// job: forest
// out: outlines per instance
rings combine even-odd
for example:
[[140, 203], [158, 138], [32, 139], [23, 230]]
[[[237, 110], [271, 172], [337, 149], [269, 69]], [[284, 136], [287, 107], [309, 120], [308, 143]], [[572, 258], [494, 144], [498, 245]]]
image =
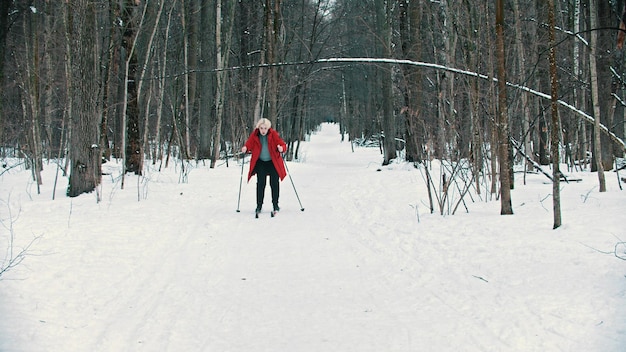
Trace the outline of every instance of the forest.
[[397, 159], [419, 165], [437, 159], [469, 170], [478, 192], [495, 193], [502, 203], [502, 214], [512, 213], [509, 194], [516, 165], [527, 171], [548, 170], [557, 196], [562, 164], [569, 169], [597, 171], [602, 192], [605, 171], [623, 167], [626, 103], [623, 66], [626, 10], [624, 0], [438, 0], [148, 0], [72, 1], [10, 0], [0, 2], [0, 159], [19, 158], [32, 170], [33, 180], [41, 184], [41, 169], [54, 159], [69, 179], [67, 195], [73, 197], [92, 191], [100, 184], [102, 163], [120, 161], [126, 173], [141, 174], [148, 163], [165, 168], [170, 163], [206, 163], [210, 169], [220, 160], [234, 157], [260, 117], [268, 118], [288, 144], [287, 160], [298, 160], [299, 144], [322, 122], [338, 123], [343, 136], [353, 143], [375, 142], [380, 147], [383, 166]]

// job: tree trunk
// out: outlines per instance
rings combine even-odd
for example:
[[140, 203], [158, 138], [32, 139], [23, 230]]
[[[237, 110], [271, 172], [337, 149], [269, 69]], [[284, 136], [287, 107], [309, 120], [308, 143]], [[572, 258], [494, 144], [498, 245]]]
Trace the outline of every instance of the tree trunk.
[[[265, 0], [265, 23], [266, 63], [271, 64], [276, 63], [278, 58], [280, 43], [281, 17], [281, 13], [280, 8], [281, 0]], [[271, 66], [267, 69], [268, 77], [267, 96], [265, 101], [267, 102], [267, 110], [265, 115], [271, 122], [275, 129], [279, 128], [277, 119], [278, 117], [278, 71], [276, 67]]]
[[558, 110], [558, 84], [557, 69], [556, 54], [555, 25], [556, 27], [554, 8], [554, 0], [548, 0], [549, 34], [550, 51], [549, 52], [551, 86], [551, 111], [552, 115], [551, 134], [551, 154], [553, 169], [553, 228], [555, 229], [561, 226], [560, 190], [560, 178], [559, 137], [560, 126]]
[[[4, 72], [6, 52], [6, 43], [7, 35], [9, 27], [9, 13], [12, 3], [12, 1], [5, 0], [0, 2], [0, 83], [3, 83], [5, 75]], [[5, 121], [3, 105], [4, 107], [4, 94], [0, 96], [0, 142], [5, 140], [4, 137]]]
[[[143, 114], [140, 116], [143, 121], [141, 142], [143, 143], [141, 150], [149, 154], [149, 120], [150, 110], [154, 84], [156, 83], [152, 80], [146, 81], [146, 76], [149, 70], [151, 73], [158, 69], [154, 66], [149, 66], [149, 64], [156, 53], [154, 46], [155, 37], [159, 27], [165, 3], [165, 0], [159, 0], [160, 2], [156, 16], [154, 25], [150, 33], [149, 39], [146, 45], [145, 55], [142, 62], [139, 74], [137, 88], [138, 103], [143, 107]], [[144, 83], [148, 83], [147, 95], [144, 91]]]
[[[436, 157], [444, 160], [448, 159], [448, 144], [446, 138], [447, 123], [446, 108], [450, 100], [448, 93], [450, 86], [450, 82], [447, 77], [450, 74], [446, 72], [437, 72], [436, 76], [438, 89], [437, 102], [437, 106], [436, 144]], [[440, 37], [441, 44], [435, 46], [437, 53], [435, 60], [445, 66], [448, 66], [449, 36], [447, 14], [447, 1], [440, 1], [437, 6], [439, 11], [440, 32], [441, 38]]]
[[511, 194], [510, 190], [512, 185], [510, 172], [509, 145], [509, 130], [507, 108], [506, 79], [505, 49], [504, 40], [504, 4], [503, 0], [496, 0], [496, 31], [498, 71], [498, 114], [497, 118], [498, 132], [498, 148], [500, 181], [501, 203], [501, 214], [506, 215], [513, 214], [511, 202]]
[[[183, 96], [184, 122], [184, 126], [178, 131], [183, 134], [180, 143], [182, 149], [181, 158], [187, 160], [191, 157], [190, 144], [190, 123], [191, 119], [190, 104], [191, 100], [190, 95], [190, 75], [186, 73], [183, 77], [184, 86], [183, 87], [184, 92]], [[183, 30], [183, 52], [184, 70], [189, 73], [190, 69], [189, 40], [190, 35], [189, 30], [190, 27], [187, 23], [188, 12], [186, 7], [191, 6], [187, 1], [183, 1], [182, 4], [181, 18]]]
[[201, 11], [199, 7], [199, 1], [182, 1], [187, 12], [186, 17], [188, 21], [187, 31], [188, 35], [184, 37], [188, 40], [186, 58], [189, 73], [187, 74], [188, 78], [187, 82], [188, 86], [187, 92], [188, 96], [187, 106], [186, 131], [186, 141], [189, 158], [197, 157], [198, 154], [196, 144], [191, 142], [194, 135], [195, 126], [197, 119], [198, 78], [199, 74], [196, 72], [198, 67], [199, 45], [199, 39], [202, 33], [200, 33]]
[[111, 22], [114, 17], [114, 11], [111, 4], [105, 4], [109, 23], [109, 32], [107, 36], [103, 36], [103, 41], [101, 49], [102, 57], [106, 57], [107, 64], [103, 65], [100, 77], [103, 86], [101, 87], [102, 97], [102, 117], [100, 125], [100, 132], [99, 143], [103, 158], [108, 161], [111, 160], [111, 149], [109, 145], [109, 138], [107, 133], [109, 126], [109, 120], [112, 111], [116, 111], [111, 106], [116, 104], [111, 104], [113, 100], [113, 87], [118, 87], [113, 82], [113, 76], [116, 72], [119, 50], [116, 48], [115, 39], [117, 31]]
[[[528, 60], [530, 62], [536, 62], [534, 79], [536, 86], [541, 91], [546, 92], [550, 91], [550, 72], [548, 60], [545, 60], [542, 55], [537, 53], [546, 53], [549, 49], [547, 45], [549, 33], [546, 26], [535, 26], [532, 31], [530, 36], [541, 39], [533, 41], [534, 47]], [[541, 165], [550, 165], [549, 142], [549, 134], [548, 130], [549, 119], [546, 115], [545, 109], [541, 101], [534, 100], [533, 105], [533, 111], [536, 116], [535, 130], [536, 132], [535, 142], [536, 146], [536, 156]], [[546, 0], [536, 0], [533, 7], [536, 7], [536, 11], [530, 11], [529, 16], [541, 17], [541, 14], [547, 13]]]
[[[214, 75], [204, 74], [198, 77], [199, 93], [198, 116], [198, 121], [197, 132], [198, 142], [197, 159], [209, 159], [211, 155], [212, 122], [215, 110], [213, 107], [214, 91]], [[200, 68], [207, 71], [215, 65], [213, 52], [216, 46], [215, 42], [215, 36], [209, 35], [204, 35], [200, 37]], [[209, 28], [215, 25], [216, 21], [214, 0], [202, 0], [200, 9], [201, 13], [201, 28]], [[244, 1], [239, 4], [243, 6]]]
[[70, 119], [72, 132], [69, 153], [71, 164], [69, 183], [67, 194], [71, 197], [94, 191], [101, 181], [101, 156], [99, 143], [99, 125], [101, 117], [98, 113], [96, 103], [98, 89], [96, 68], [100, 65], [94, 53], [96, 21], [95, 22], [96, 4], [89, 0], [76, 0], [65, 6], [67, 21], [67, 39], [72, 41], [69, 47], [68, 59], [70, 63], [71, 75], [68, 79], [75, 83], [71, 85], [72, 102]]
[[[220, 147], [223, 143], [222, 133], [226, 102], [227, 82], [229, 78], [228, 72], [224, 69], [229, 61], [233, 35], [235, 19], [235, 4], [230, 3], [227, 8], [228, 12], [227, 21], [228, 25], [228, 29], [225, 36], [221, 35], [217, 35], [218, 31], [218, 27], [224, 26], [224, 21], [220, 20], [216, 26], [216, 35], [217, 53], [216, 57], [218, 70], [217, 74], [216, 101], [216, 119], [217, 121], [215, 129], [214, 146], [214, 155], [212, 160], [211, 167], [213, 168], [220, 156]], [[221, 18], [221, 10], [219, 10], [217, 19]], [[220, 27], [219, 32], [223, 32]], [[218, 0], [218, 4], [221, 2]]]
[[223, 47], [225, 41], [222, 37], [222, 28], [223, 24], [222, 17], [222, 0], [216, 0], [216, 22], [215, 26], [216, 30], [215, 35], [217, 67], [217, 85], [215, 101], [216, 103], [216, 117], [213, 141], [213, 155], [210, 164], [210, 168], [214, 168], [220, 155], [221, 134], [224, 109], [225, 89], [225, 83], [227, 74], [223, 69], [228, 56], [228, 48]]
[[31, 162], [33, 179], [36, 183], [38, 187], [38, 195], [40, 192], [39, 185], [42, 185], [41, 172], [43, 167], [42, 156], [42, 149], [40, 125], [40, 86], [39, 77], [41, 73], [40, 67], [38, 36], [36, 31], [38, 14], [28, 12], [24, 20], [24, 34], [26, 50], [23, 67], [23, 80], [24, 94], [22, 98], [23, 112], [25, 119], [25, 125], [29, 127], [29, 132], [27, 136], [28, 146], [28, 156]]
[[[572, 152], [573, 158], [579, 160], [586, 160], [586, 153], [589, 149], [586, 134], [586, 123], [581, 120], [576, 123], [575, 134], [573, 141], [574, 150]], [[580, 53], [580, 40], [575, 40], [573, 43], [573, 55], [572, 59], [573, 65], [573, 74], [574, 78], [582, 81], [581, 77], [581, 61], [583, 57]], [[581, 22], [580, 10], [581, 6], [581, 0], [575, 0], [573, 6], [574, 11], [573, 20], [573, 32], [576, 33], [580, 32]], [[572, 92], [574, 105], [578, 106], [583, 105], [580, 92], [583, 91], [576, 85], [575, 85]], [[585, 110], [583, 106], [582, 110]]]
[[[459, 154], [455, 147], [456, 131], [454, 131], [456, 110], [455, 105], [455, 74], [451, 72], [444, 72], [437, 78], [441, 80], [440, 95], [438, 102], [440, 108], [439, 114], [438, 139], [440, 146], [441, 155], [442, 159], [457, 160], [453, 154]], [[442, 38], [443, 46], [440, 59], [444, 66], [449, 67], [454, 61], [456, 42], [456, 36], [455, 31], [452, 27], [452, 20], [448, 20], [451, 15], [450, 4], [446, 1], [441, 1], [439, 7], [442, 25]]]
[[[161, 141], [162, 131], [161, 127], [162, 125], [163, 115], [165, 108], [165, 89], [168, 79], [166, 76], [168, 60], [167, 52], [165, 52], [158, 62], [158, 66], [160, 74], [158, 81], [159, 99], [156, 111], [157, 118], [156, 120], [154, 138], [155, 144], [153, 154], [153, 164], [155, 164], [157, 159], [162, 161], [162, 145]], [[171, 22], [176, 3], [174, 0], [169, 10], [168, 18], [164, 40], [164, 47], [168, 46], [170, 35]], [[170, 147], [171, 143], [168, 143], [168, 148]]]
[[[484, 145], [483, 140], [483, 120], [480, 116], [480, 93], [478, 80], [473, 79], [469, 81], [468, 104], [471, 107], [469, 112], [471, 121], [471, 144], [470, 159], [472, 162], [472, 172], [474, 177], [476, 193], [481, 195], [481, 177], [483, 174], [483, 149]], [[482, 22], [480, 19], [480, 7], [476, 7], [467, 3], [467, 7], [469, 15], [469, 24], [466, 29], [465, 34], [468, 38], [475, 38], [482, 33]], [[467, 64], [470, 70], [478, 71], [478, 64], [480, 61], [480, 51], [476, 46], [472, 46], [467, 55]]]
[[[133, 0], [126, 0], [122, 10], [123, 16], [123, 22], [126, 26], [123, 35], [122, 43], [125, 50], [125, 69], [124, 82], [125, 92], [123, 96], [123, 133], [122, 142], [125, 159], [125, 168], [124, 173], [131, 172], [140, 175], [143, 168], [143, 155], [140, 130], [139, 112], [137, 90], [137, 81], [138, 77], [137, 66], [136, 40], [137, 32], [133, 15], [137, 7]], [[141, 18], [143, 22], [144, 17], [142, 14]], [[137, 27], [141, 28], [141, 24]]]
[[[44, 15], [43, 28], [44, 28], [42, 48], [43, 53], [49, 53], [42, 58], [42, 64], [43, 68], [42, 77], [43, 82], [41, 88], [43, 97], [41, 100], [41, 110], [43, 125], [42, 137], [44, 146], [42, 152], [44, 157], [49, 159], [53, 158], [54, 134], [52, 118], [55, 108], [53, 100], [55, 93], [53, 90], [53, 85], [56, 81], [54, 73], [58, 72], [52, 62], [58, 62], [59, 58], [56, 54], [58, 52], [52, 49], [55, 45], [52, 33], [53, 29], [52, 24], [54, 23], [52, 16]], [[44, 12], [46, 14], [54, 13], [60, 4], [51, 4], [46, 1]]]
[[[615, 11], [614, 6], [622, 1], [601, 1], [595, 0], [596, 10], [594, 14], [596, 17], [596, 26], [591, 26], [592, 32], [596, 32], [597, 38], [595, 53], [598, 82], [598, 93], [600, 108], [599, 123], [604, 125], [610, 131], [614, 131], [613, 120], [614, 106], [615, 102], [613, 93], [616, 81], [624, 78], [619, 77], [614, 79], [615, 66], [614, 55], [617, 51], [615, 45], [615, 35], [621, 31], [609, 30], [609, 28], [616, 28], [620, 22], [615, 20], [620, 18], [621, 14]], [[613, 165], [613, 143], [607, 135], [601, 133], [600, 142], [602, 150], [597, 156], [601, 157], [601, 161], [603, 165], [603, 170], [610, 170]], [[592, 11], [592, 5], [589, 10]]]
[[[408, 65], [400, 66], [404, 73], [405, 82], [404, 101], [405, 106], [403, 108], [405, 121], [406, 159], [410, 162], [422, 162], [422, 157], [420, 153], [421, 148], [419, 142], [419, 128], [420, 102], [423, 101], [423, 90], [421, 87], [423, 76], [422, 70]], [[415, 1], [401, 0], [400, 29], [400, 34], [402, 41], [402, 51], [405, 58], [414, 61], [419, 61], [421, 57], [420, 26], [420, 22], [422, 9], [422, 1]]]
[[589, 56], [590, 64], [590, 75], [592, 100], [594, 115], [594, 141], [593, 156], [595, 160], [599, 182], [599, 192], [606, 192], [606, 185], [604, 171], [604, 166], [602, 162], [602, 150], [601, 141], [600, 122], [601, 112], [599, 94], [598, 70], [597, 69], [596, 55], [598, 47], [598, 42], [597, 31], [593, 29], [597, 28], [597, 10], [598, 12], [597, 0], [590, 0], [590, 25], [592, 29], [591, 35]]
[[[396, 135], [395, 121], [395, 117], [393, 109], [393, 99], [391, 67], [383, 67], [378, 69], [381, 91], [381, 102], [382, 126], [384, 134], [383, 147], [384, 158], [383, 159], [383, 165], [388, 165], [392, 160], [396, 158], [396, 143], [395, 139]], [[391, 31], [389, 9], [387, 2], [383, 0], [376, 0], [376, 14], [377, 32], [381, 39], [382, 43], [379, 51], [383, 57], [392, 57], [391, 50]]]
[[[519, 82], [524, 82], [526, 79], [526, 66], [525, 47], [522, 32], [522, 15], [520, 9], [519, 0], [514, 0], [513, 5], [515, 16], [515, 37], [519, 69], [519, 73], [518, 77]], [[526, 155], [532, 155], [530, 135], [530, 118], [531, 116], [529, 103], [527, 94], [520, 94], [523, 114], [522, 115], [522, 129], [521, 137]], [[533, 164], [529, 161], [525, 161], [525, 171], [533, 171]]]

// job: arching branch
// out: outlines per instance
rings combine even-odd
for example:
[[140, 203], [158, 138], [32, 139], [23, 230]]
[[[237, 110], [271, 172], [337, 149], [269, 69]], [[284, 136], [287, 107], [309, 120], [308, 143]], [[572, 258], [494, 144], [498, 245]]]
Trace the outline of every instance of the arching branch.
[[[408, 65], [428, 68], [445, 71], [486, 80], [498, 81], [497, 77], [491, 77], [487, 75], [437, 64], [431, 63], [399, 59], [375, 58], [327, 58], [308, 61], [294, 62], [272, 63], [247, 66], [238, 66], [225, 68], [222, 70], [234, 70], [264, 67], [272, 67], [302, 65], [321, 64], [353, 63], [364, 64], [383, 64]], [[569, 110], [590, 124], [596, 123], [594, 117], [566, 102], [558, 99], [557, 103], [562, 107]], [[518, 89], [544, 99], [551, 100], [550, 94], [545, 93], [532, 89], [528, 87], [510, 82], [506, 82], [506, 85], [512, 88]], [[626, 152], [626, 143], [602, 124], [600, 124], [600, 131], [605, 134], [618, 145], [623, 152]], [[216, 72], [220, 70], [215, 69], [208, 72]], [[201, 71], [192, 71], [196, 73]], [[180, 75], [190, 73], [186, 72]]]

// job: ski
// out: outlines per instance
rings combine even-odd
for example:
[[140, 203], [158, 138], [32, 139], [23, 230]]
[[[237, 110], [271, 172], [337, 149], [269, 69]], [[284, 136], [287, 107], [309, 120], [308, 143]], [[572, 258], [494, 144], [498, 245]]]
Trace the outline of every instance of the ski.
[[[273, 217], [275, 217], [278, 212], [280, 211], [276, 210], [274, 210], [270, 212], [270, 216]], [[257, 218], [257, 220], [260, 216], [261, 211], [255, 211], [255, 218]]]

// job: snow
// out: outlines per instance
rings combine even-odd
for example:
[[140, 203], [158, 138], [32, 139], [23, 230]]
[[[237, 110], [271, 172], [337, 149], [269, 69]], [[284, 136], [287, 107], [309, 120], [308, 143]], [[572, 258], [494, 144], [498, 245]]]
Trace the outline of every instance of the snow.
[[[281, 212], [274, 218], [269, 217], [269, 203], [259, 219], [254, 219], [255, 178], [242, 186], [240, 212], [236, 212], [242, 167], [232, 160], [213, 169], [194, 164], [182, 184], [180, 164], [158, 172], [151, 166], [141, 178], [128, 174], [122, 190], [118, 163], [106, 163], [99, 203], [95, 193], [69, 198], [64, 196], [67, 179], [58, 182], [56, 200], [52, 200], [55, 164], [47, 164], [40, 195], [26, 170], [16, 167], [0, 175], [0, 264], [11, 232], [15, 238], [14, 252], [33, 242], [20, 264], [0, 277], [0, 351], [545, 351], [623, 351], [626, 345], [626, 262], [622, 260], [626, 200], [613, 173], [607, 173], [607, 192], [598, 193], [597, 174], [584, 171], [568, 173], [581, 182], [561, 183], [563, 226], [553, 231], [551, 185], [543, 174], [517, 175], [512, 197], [515, 215], [501, 216], [499, 201], [474, 194], [452, 215], [430, 214], [423, 172], [408, 164], [396, 163], [381, 168], [381, 156], [377, 148], [357, 148], [352, 152], [349, 142], [341, 142], [337, 125], [325, 124], [301, 148], [301, 162], [288, 162], [290, 176], [281, 183]], [[305, 210], [301, 211], [292, 180]]]

